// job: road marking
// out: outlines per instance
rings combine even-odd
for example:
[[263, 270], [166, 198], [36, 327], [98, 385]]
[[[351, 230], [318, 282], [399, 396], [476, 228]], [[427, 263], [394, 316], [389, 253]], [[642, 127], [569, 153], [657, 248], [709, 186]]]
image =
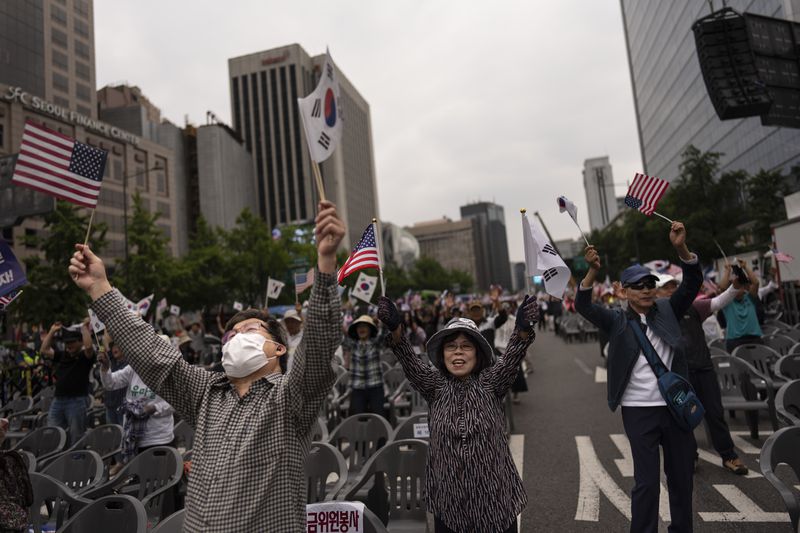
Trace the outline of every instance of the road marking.
[[702, 512], [698, 513], [703, 520], [709, 522], [789, 522], [789, 517], [787, 512], [766, 512], [734, 485], [720, 484], [712, 485], [738, 512]]
[[592, 371], [583, 361], [576, 357], [574, 360], [581, 370], [588, 375], [592, 375]]
[[[525, 440], [524, 434], [512, 434], [509, 438], [509, 446], [513, 461], [518, 471], [520, 478], [523, 479], [524, 440]], [[518, 515], [517, 520], [517, 529], [521, 532], [521, 515]]]
[[[745, 436], [750, 436], [750, 431], [730, 431], [730, 432], [734, 445], [745, 454], [758, 455], [760, 454], [760, 447], [756, 447], [742, 437]], [[759, 435], [765, 438], [773, 433], [772, 431], [759, 431]]]
[[575, 436], [580, 466], [579, 473], [579, 492], [575, 520], [599, 522], [600, 498], [601, 491], [608, 498], [614, 507], [629, 520], [631, 519], [630, 500], [626, 493], [617, 485], [602, 465], [591, 442], [591, 438], [587, 436]]
[[626, 435], [622, 434], [611, 434], [610, 437], [623, 457], [622, 459], [615, 459], [615, 463], [623, 477], [633, 477], [634, 471], [633, 463], [630, 445]]
[[[698, 448], [697, 451], [700, 459], [713, 465], [723, 470], [728, 471], [721, 463], [721, 458], [714, 454], [704, 449]], [[760, 478], [764, 476], [756, 472], [751, 468], [748, 467], [748, 474], [741, 477], [748, 478]]]
[[607, 368], [598, 366], [595, 369], [595, 383], [607, 383]]
[[[610, 437], [623, 457], [622, 459], [615, 459], [615, 463], [623, 477], [634, 477], [634, 464], [632, 458], [632, 453], [629, 441], [625, 434], [611, 434]], [[671, 515], [669, 507], [668, 491], [663, 482], [660, 487], [659, 512], [662, 520], [666, 523], [671, 522]]]

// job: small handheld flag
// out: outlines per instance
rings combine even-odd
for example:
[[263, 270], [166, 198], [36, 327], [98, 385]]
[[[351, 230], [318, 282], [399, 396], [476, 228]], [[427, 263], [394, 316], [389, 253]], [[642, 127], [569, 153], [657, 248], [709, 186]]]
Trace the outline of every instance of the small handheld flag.
[[266, 297], [268, 299], [276, 299], [279, 297], [283, 287], [285, 286], [285, 283], [268, 277], [268, 283]]
[[637, 173], [629, 188], [624, 201], [627, 206], [631, 208], [636, 209], [648, 216], [655, 214], [671, 223], [673, 221], [656, 212], [655, 211], [657, 204], [665, 193], [669, 185], [667, 181], [659, 178]]
[[339, 284], [341, 285], [345, 278], [358, 271], [368, 268], [381, 268], [380, 258], [378, 252], [375, 234], [374, 224], [369, 224], [361, 238], [354, 248], [351, 254], [339, 271], [337, 278]]
[[325, 200], [324, 187], [319, 170], [318, 164], [326, 160], [333, 152], [341, 139], [342, 131], [342, 120], [340, 102], [340, 90], [335, 66], [328, 51], [326, 55], [318, 84], [314, 91], [304, 98], [298, 98], [298, 105], [305, 133], [314, 172], [321, 200]]
[[294, 274], [295, 292], [296, 294], [300, 294], [312, 286], [313, 286], [315, 276], [314, 275], [314, 270], [313, 268], [304, 273], [300, 273]]
[[378, 277], [374, 276], [370, 276], [363, 272], [360, 272], [355, 285], [352, 290], [352, 296], [357, 298], [365, 302], [370, 303], [375, 290], [377, 286]]
[[555, 250], [545, 234], [534, 221], [529, 220], [523, 208], [522, 213], [524, 248], [526, 268], [528, 276], [542, 276], [546, 292], [552, 296], [562, 299], [571, 275], [569, 269]]
[[559, 211], [562, 213], [567, 211], [580, 231], [583, 238], [587, 246], [590, 246], [589, 242], [584, 233], [578, 222], [577, 217], [577, 207], [574, 203], [569, 200], [564, 196], [560, 196], [557, 200], [559, 207]]
[[3, 310], [18, 297], [20, 296], [23, 291], [21, 290], [15, 290], [3, 296], [0, 296], [0, 310]]
[[48, 128], [26, 121], [19, 153], [12, 178], [12, 183], [33, 189], [87, 208], [94, 209], [97, 204], [107, 158], [107, 151], [89, 146]]
[[19, 289], [27, 283], [26, 276], [21, 265], [10, 246], [4, 241], [0, 239], [0, 296], [10, 295]]

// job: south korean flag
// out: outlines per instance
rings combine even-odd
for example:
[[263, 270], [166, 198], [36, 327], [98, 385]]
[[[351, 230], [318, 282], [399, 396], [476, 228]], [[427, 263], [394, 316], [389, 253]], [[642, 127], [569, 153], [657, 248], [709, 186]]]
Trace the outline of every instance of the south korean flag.
[[340, 90], [335, 66], [328, 51], [326, 51], [325, 61], [320, 72], [319, 83], [313, 92], [305, 98], [298, 98], [298, 104], [305, 132], [311, 158], [317, 163], [321, 163], [331, 155], [340, 141], [342, 133], [342, 121], [340, 99]]
[[572, 273], [554, 248], [540, 227], [523, 212], [522, 216], [525, 258], [527, 271], [529, 276], [542, 276], [546, 292], [551, 296], [562, 299]]

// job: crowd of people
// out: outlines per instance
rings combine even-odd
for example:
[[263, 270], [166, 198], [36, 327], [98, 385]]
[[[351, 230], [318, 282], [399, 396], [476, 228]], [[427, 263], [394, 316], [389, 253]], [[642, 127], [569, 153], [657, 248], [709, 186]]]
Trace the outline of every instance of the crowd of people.
[[675, 221], [668, 232], [683, 274], [678, 276], [657, 274], [638, 264], [627, 268], [609, 290], [599, 290], [600, 253], [591, 246], [586, 249], [587, 275], [565, 298], [505, 295], [497, 286], [484, 295], [461, 297], [446, 292], [427, 301], [415, 293], [395, 300], [381, 296], [376, 305], [341, 304], [336, 283], [336, 253], [345, 231], [333, 205], [322, 201], [316, 220], [317, 270], [310, 299], [276, 319], [265, 309], [245, 309], [224, 320], [221, 313], [208, 324], [200, 317], [166, 333], [127, 310], [122, 295], [109, 284], [103, 262], [86, 245], [77, 245], [68, 270], [75, 283], [91, 297], [93, 310], [106, 328], [101, 337], [94, 336], [88, 319], [74, 328], [56, 322], [47, 330], [37, 327], [17, 334], [16, 346], [5, 352], [6, 366], [15, 368], [3, 388], [4, 395], [55, 387], [46, 424], [65, 428], [71, 445], [87, 432], [87, 409], [102, 401], [106, 422], [124, 426], [124, 446], [108, 472], [112, 477], [135, 455], [152, 446], [174, 445], [173, 428], [178, 417], [194, 428], [196, 435], [185, 506], [186, 531], [304, 531], [305, 518], [304, 464], [312, 428], [343, 367], [349, 379], [349, 414], [375, 413], [387, 418], [382, 354], [392, 351], [410, 385], [426, 400], [429, 409], [430, 447], [425, 484], [426, 500], [437, 532], [512, 532], [528, 499], [510, 453], [505, 428], [506, 395], [515, 399], [528, 388], [526, 374], [533, 370], [528, 356], [538, 328], [557, 330], [565, 317], [577, 313], [596, 326], [607, 352], [609, 409], [620, 408], [634, 463], [631, 532], [658, 531], [661, 452], [665, 460], [673, 531], [692, 531], [692, 485], [698, 444], [672, 412], [659, 389], [659, 375], [648, 353], [654, 353], [666, 369], [689, 382], [702, 403], [712, 439], [724, 467], [739, 476], [748, 472], [736, 453], [724, 415], [707, 341], [710, 320], [722, 321], [729, 351], [743, 342], [761, 342], [759, 278], [744, 264], [727, 266], [717, 286], [705, 293], [699, 258], [689, 250], [685, 226]]

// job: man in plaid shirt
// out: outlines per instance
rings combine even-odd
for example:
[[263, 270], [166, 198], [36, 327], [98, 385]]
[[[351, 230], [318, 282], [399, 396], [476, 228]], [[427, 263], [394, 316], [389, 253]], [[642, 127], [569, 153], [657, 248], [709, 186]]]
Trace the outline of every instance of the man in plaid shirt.
[[335, 378], [330, 361], [341, 340], [341, 315], [336, 280], [336, 251], [346, 231], [332, 203], [320, 202], [315, 231], [318, 254], [318, 266], [309, 306], [304, 336], [296, 351], [292, 368], [285, 374], [280, 373], [279, 360], [286, 352], [285, 342], [272, 326], [251, 310], [244, 311], [240, 320], [235, 316], [226, 327], [230, 340], [223, 349], [224, 372], [210, 372], [185, 362], [178, 350], [155, 334], [152, 327], [126, 309], [119, 294], [108, 282], [103, 263], [88, 247], [78, 244], [68, 271], [78, 285], [93, 299], [92, 307], [127, 357], [130, 365], [150, 388], [172, 405], [195, 429], [193, 464], [186, 500], [185, 531], [223, 532], [240, 531], [280, 532], [305, 530], [306, 487], [304, 465], [309, 444], [309, 431]]

